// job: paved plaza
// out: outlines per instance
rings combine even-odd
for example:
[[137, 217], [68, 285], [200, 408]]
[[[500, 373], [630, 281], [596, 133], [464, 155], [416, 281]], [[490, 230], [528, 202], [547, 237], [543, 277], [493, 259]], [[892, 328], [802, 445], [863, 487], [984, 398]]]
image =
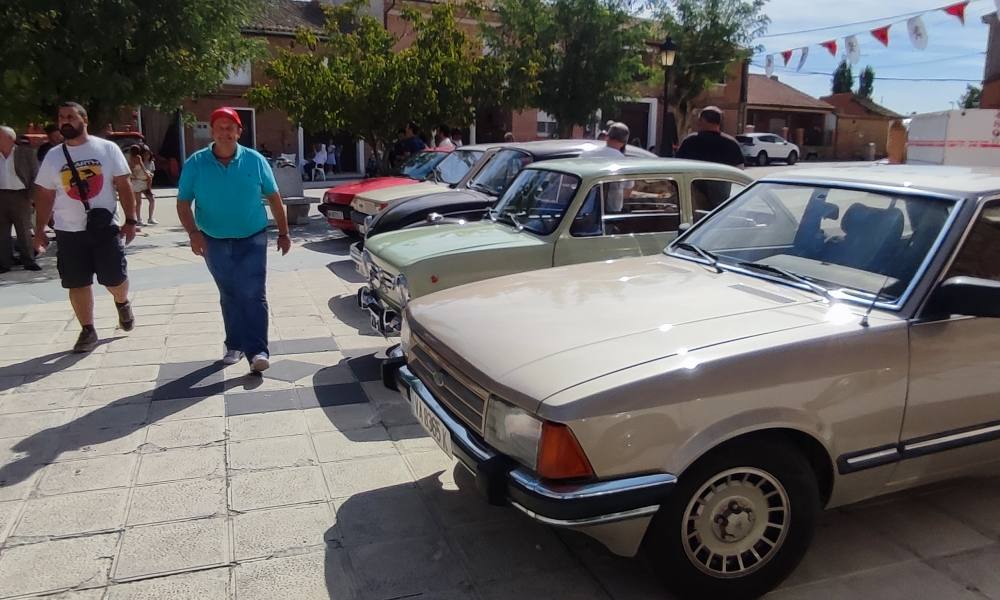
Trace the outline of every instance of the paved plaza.
[[[534, 524], [512, 509], [486, 506], [476, 494], [471, 477], [446, 458], [415, 422], [403, 400], [378, 382], [379, 356], [392, 341], [371, 335], [353, 297], [361, 282], [348, 261], [348, 243], [316, 216], [309, 225], [293, 227], [294, 249], [287, 257], [269, 253], [272, 368], [261, 378], [247, 376], [247, 365], [221, 366], [223, 332], [217, 292], [201, 259], [192, 255], [174, 219], [172, 198], [162, 197], [158, 208], [163, 224], [145, 229], [128, 250], [137, 327], [130, 334], [117, 330], [113, 302], [100, 290], [96, 324], [103, 342], [90, 356], [67, 353], [79, 333], [64, 292], [55, 279], [54, 256], [44, 256], [42, 273], [14, 271], [0, 277], [0, 598], [261, 600], [366, 599], [664, 599], [651, 573], [638, 562], [613, 556], [587, 537]], [[1000, 478], [960, 481], [824, 514], [814, 545], [800, 567], [771, 598], [777, 600], [837, 598], [920, 599], [1000, 599]]]

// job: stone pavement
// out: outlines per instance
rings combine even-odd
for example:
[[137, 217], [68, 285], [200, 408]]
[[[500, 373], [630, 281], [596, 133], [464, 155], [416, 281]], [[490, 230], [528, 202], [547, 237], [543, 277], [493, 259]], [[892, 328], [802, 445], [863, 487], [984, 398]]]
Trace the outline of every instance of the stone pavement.
[[[470, 477], [446, 458], [416, 424], [404, 402], [378, 383], [378, 355], [390, 342], [368, 334], [366, 320], [353, 304], [359, 278], [351, 271], [346, 242], [317, 222], [294, 230], [297, 247], [287, 258], [271, 253], [269, 287], [273, 365], [263, 379], [247, 377], [245, 363], [228, 368], [214, 362], [221, 353], [222, 330], [217, 295], [202, 264], [184, 247], [184, 234], [165, 226], [148, 234], [130, 249], [137, 327], [131, 334], [115, 330], [114, 309], [107, 295], [99, 295], [97, 326], [104, 343], [88, 357], [66, 354], [79, 332], [49, 264], [39, 279], [0, 279], [0, 598], [133, 599], [538, 599], [662, 599], [652, 576], [637, 562], [612, 556], [589, 538], [536, 525], [511, 509], [486, 506], [475, 494]], [[826, 514], [809, 556], [773, 599], [852, 598], [1000, 598], [1000, 480], [956, 483]]]

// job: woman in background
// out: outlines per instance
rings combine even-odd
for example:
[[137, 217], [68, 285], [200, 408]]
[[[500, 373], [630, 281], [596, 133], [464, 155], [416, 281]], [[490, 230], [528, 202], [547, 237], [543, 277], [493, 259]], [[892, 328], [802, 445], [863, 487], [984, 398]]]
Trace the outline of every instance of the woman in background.
[[136, 200], [136, 214], [138, 222], [137, 225], [141, 227], [144, 223], [141, 218], [141, 199], [144, 192], [149, 189], [151, 182], [151, 177], [145, 168], [142, 157], [142, 148], [138, 145], [132, 145], [128, 151], [128, 163], [130, 170], [130, 184]]
[[158, 224], [153, 215], [155, 208], [155, 195], [152, 187], [155, 170], [155, 164], [151, 150], [147, 145], [143, 144], [141, 155], [143, 164], [145, 169], [148, 174], [148, 186], [144, 193], [149, 201], [147, 224], [154, 225]]

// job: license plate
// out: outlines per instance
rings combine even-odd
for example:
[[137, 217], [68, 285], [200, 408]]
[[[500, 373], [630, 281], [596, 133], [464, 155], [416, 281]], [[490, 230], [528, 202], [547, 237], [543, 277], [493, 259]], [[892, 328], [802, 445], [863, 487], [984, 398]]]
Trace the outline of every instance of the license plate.
[[372, 329], [379, 333], [384, 333], [383, 328], [381, 315], [374, 310], [370, 308], [369, 309], [370, 322]]
[[340, 220], [346, 220], [347, 218], [343, 211], [331, 210], [327, 211], [328, 218]]
[[449, 431], [442, 420], [435, 415], [419, 398], [415, 397], [411, 393], [411, 406], [415, 416], [423, 428], [438, 445], [449, 458], [453, 456], [452, 443]]

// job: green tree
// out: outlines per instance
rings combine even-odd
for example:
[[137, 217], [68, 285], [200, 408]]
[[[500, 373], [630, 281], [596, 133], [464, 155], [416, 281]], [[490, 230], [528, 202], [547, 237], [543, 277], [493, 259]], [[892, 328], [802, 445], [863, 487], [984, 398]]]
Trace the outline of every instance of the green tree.
[[732, 63], [748, 59], [754, 50], [753, 40], [765, 32], [770, 21], [764, 12], [765, 0], [683, 0], [669, 1], [663, 0], [654, 4], [663, 29], [677, 46], [675, 62], [669, 72], [670, 80], [667, 103], [673, 111], [680, 131], [686, 132], [693, 101], [714, 83], [724, 79]]
[[386, 145], [395, 138], [395, 132], [411, 120], [429, 126], [443, 122], [451, 124], [467, 123], [472, 117], [474, 82], [478, 67], [475, 49], [458, 26], [453, 4], [435, 4], [427, 14], [410, 8], [403, 13], [415, 36], [413, 45], [399, 51], [394, 50], [398, 41], [379, 20], [365, 13], [362, 2], [356, 0], [345, 5], [326, 8], [328, 17], [325, 35], [319, 36], [303, 30], [297, 37], [307, 51], [282, 51], [265, 66], [270, 82], [252, 88], [248, 97], [256, 106], [283, 110], [292, 122], [312, 130], [345, 130], [363, 139], [380, 153], [386, 167]]
[[241, 29], [263, 7], [262, 0], [172, 0], [168, 2], [149, 2], [137, 0], [4, 0], [0, 16], [0, 37], [3, 41], [4, 56], [0, 70], [3, 92], [0, 96], [0, 120], [13, 123], [52, 118], [58, 103], [71, 98], [87, 106], [93, 122], [102, 124], [124, 106], [144, 105], [173, 110], [187, 98], [214, 91], [221, 85], [230, 69], [260, 54], [259, 44], [241, 35]]
[[870, 99], [873, 93], [875, 78], [875, 71], [870, 65], [865, 67], [859, 78], [858, 96], [868, 99]]
[[621, 0], [493, 0], [489, 5], [499, 23], [484, 23], [482, 29], [488, 51], [483, 74], [488, 86], [499, 90], [495, 101], [504, 108], [515, 110], [532, 106], [542, 109], [557, 120], [560, 137], [570, 137], [573, 126], [587, 124], [598, 109], [606, 109], [634, 94], [637, 82], [648, 76], [648, 69], [642, 64], [648, 28], [645, 22], [634, 18]]
[[842, 60], [835, 70], [832, 80], [832, 94], [852, 92], [853, 86], [853, 74], [851, 66], [846, 60]]
[[979, 108], [981, 99], [982, 91], [981, 87], [969, 84], [959, 100], [959, 105], [964, 108]]

